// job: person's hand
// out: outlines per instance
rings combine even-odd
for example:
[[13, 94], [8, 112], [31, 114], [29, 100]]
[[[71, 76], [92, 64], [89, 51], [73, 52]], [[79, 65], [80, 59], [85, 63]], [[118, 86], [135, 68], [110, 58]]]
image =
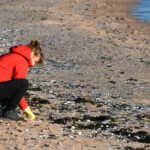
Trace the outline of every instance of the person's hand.
[[34, 120], [35, 120], [35, 116], [33, 112], [31, 110], [29, 106], [25, 109], [26, 117], [33, 119]]

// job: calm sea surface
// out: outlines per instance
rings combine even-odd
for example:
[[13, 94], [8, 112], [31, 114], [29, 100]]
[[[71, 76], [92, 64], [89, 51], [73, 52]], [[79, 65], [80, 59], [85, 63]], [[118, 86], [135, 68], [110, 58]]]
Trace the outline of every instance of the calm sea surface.
[[135, 11], [134, 9], [133, 14], [137, 15], [137, 19], [138, 17], [139, 19], [148, 21], [150, 24], [150, 0], [137, 0], [141, 3], [140, 4], [136, 6]]

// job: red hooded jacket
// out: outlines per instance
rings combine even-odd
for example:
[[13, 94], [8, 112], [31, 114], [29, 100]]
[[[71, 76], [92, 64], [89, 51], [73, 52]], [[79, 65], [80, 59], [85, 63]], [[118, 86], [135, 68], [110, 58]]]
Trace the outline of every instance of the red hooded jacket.
[[[15, 46], [10, 48], [10, 52], [5, 54], [1, 56], [0, 57], [0, 82], [2, 82], [14, 79], [25, 79], [28, 72], [28, 67], [33, 67], [30, 56], [31, 52], [30, 46], [20, 45], [19, 46]], [[20, 108], [24, 110], [25, 109], [29, 106], [28, 105], [24, 97], [23, 97], [19, 103]]]

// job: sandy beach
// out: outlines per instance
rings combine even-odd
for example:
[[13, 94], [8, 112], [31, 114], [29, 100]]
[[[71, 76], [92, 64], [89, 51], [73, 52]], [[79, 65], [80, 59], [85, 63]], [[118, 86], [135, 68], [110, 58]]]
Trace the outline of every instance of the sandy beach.
[[[33, 68], [29, 70], [28, 78], [31, 85], [26, 95], [26, 98], [37, 117], [35, 121], [27, 119], [17, 122], [0, 119], [0, 149], [5, 150], [10, 150], [14, 149], [21, 150], [82, 150], [150, 150], [150, 52], [150, 27], [148, 23], [138, 20], [135, 15], [130, 14], [137, 2], [130, 0], [43, 0], [23, 0], [2, 0], [0, 3], [0, 53], [6, 53], [10, 46], [29, 43], [33, 39], [39, 39], [46, 59], [45, 64], [42, 66]], [[21, 116], [25, 114], [18, 108]]]

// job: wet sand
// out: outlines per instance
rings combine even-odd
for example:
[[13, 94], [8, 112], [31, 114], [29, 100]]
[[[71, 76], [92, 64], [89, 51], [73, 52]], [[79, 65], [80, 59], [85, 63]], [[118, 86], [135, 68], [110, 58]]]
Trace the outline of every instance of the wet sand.
[[150, 41], [149, 26], [146, 22], [137, 20], [134, 15], [129, 14], [136, 2], [128, 0], [60, 0], [35, 0], [28, 0], [24, 1], [18, 0], [13, 1], [11, 0], [6, 1], [2, 0], [0, 3], [0, 21], [1, 27], [0, 32], [1, 37], [0, 46], [3, 52], [7, 52], [9, 47], [18, 44], [24, 44], [28, 43], [33, 39], [40, 39], [46, 60], [43, 66], [30, 69], [28, 77], [31, 86], [26, 96], [32, 109], [36, 114], [38, 119], [34, 121], [27, 120], [23, 122], [18, 122], [8, 121], [0, 119], [1, 128], [0, 149], [36, 149], [68, 150], [72, 149], [79, 150], [99, 150], [134, 149], [138, 148], [145, 149], [150, 149], [150, 121], [149, 123], [150, 115], [150, 65]]

